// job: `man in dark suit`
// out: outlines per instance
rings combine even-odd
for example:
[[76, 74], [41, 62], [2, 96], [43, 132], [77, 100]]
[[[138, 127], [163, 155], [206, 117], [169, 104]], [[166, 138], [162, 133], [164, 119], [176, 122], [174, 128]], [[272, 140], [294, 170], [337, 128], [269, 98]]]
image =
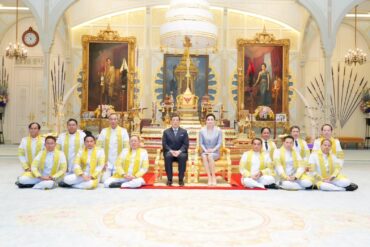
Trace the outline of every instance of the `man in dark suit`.
[[176, 161], [178, 162], [179, 182], [179, 186], [184, 186], [184, 176], [186, 168], [186, 163], [188, 158], [188, 154], [189, 140], [187, 131], [184, 129], [179, 127], [180, 123], [180, 118], [178, 114], [173, 114], [171, 120], [171, 127], [167, 129], [163, 132], [162, 142], [163, 152], [165, 163], [165, 168], [167, 176], [167, 185], [170, 186], [172, 185], [173, 169], [172, 163]]

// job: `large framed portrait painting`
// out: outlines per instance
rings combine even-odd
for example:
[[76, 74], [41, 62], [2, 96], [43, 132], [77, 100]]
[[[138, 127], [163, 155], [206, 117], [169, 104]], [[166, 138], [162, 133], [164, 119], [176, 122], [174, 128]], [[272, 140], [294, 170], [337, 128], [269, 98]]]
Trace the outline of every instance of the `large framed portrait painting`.
[[82, 103], [81, 112], [94, 111], [98, 108], [100, 104], [113, 106], [115, 111], [120, 112], [124, 112], [133, 106], [133, 84], [134, 62], [136, 39], [133, 37], [119, 37], [118, 33], [110, 29], [103, 30], [96, 36], [85, 35], [82, 37], [83, 55], [83, 80]]
[[258, 106], [267, 106], [271, 108], [274, 113], [284, 113], [288, 114], [288, 76], [289, 48], [290, 44], [288, 39], [275, 40], [272, 34], [268, 34], [265, 31], [256, 35], [255, 39], [250, 40], [244, 39], [237, 40], [238, 50], [238, 75], [239, 79], [238, 102], [238, 110], [248, 110], [252, 114]]

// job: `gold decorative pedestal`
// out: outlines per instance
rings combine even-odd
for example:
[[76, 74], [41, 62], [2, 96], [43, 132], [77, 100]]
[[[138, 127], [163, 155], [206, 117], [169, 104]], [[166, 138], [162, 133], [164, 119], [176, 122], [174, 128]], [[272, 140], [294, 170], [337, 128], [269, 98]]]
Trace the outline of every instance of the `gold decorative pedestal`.
[[200, 128], [201, 126], [199, 119], [198, 106], [198, 96], [192, 94], [189, 88], [187, 88], [185, 92], [182, 94], [177, 96], [176, 101], [177, 99], [177, 110], [181, 118], [181, 124], [184, 128], [189, 127], [196, 128]]

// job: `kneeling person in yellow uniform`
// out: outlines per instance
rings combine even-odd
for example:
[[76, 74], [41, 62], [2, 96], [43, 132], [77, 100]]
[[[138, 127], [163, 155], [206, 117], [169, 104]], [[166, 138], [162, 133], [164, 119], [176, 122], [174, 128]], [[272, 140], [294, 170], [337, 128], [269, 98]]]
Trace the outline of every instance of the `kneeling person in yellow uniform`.
[[280, 178], [280, 185], [282, 189], [291, 190], [299, 190], [312, 188], [313, 184], [313, 179], [306, 174], [306, 163], [302, 159], [299, 154], [293, 147], [294, 138], [291, 136], [286, 136], [284, 139], [283, 146], [279, 149], [274, 151], [274, 158], [275, 168]]
[[63, 177], [67, 169], [66, 159], [64, 153], [56, 149], [56, 138], [52, 136], [47, 136], [45, 139], [45, 150], [39, 152], [33, 161], [31, 166], [31, 170], [32, 174], [28, 174], [24, 175], [19, 178], [19, 183], [25, 185], [33, 185], [33, 189], [51, 189], [55, 188], [57, 184]]
[[314, 145], [312, 149], [312, 152], [319, 151], [321, 147], [321, 141], [325, 139], [329, 139], [331, 142], [331, 154], [334, 154], [337, 158], [341, 166], [343, 166], [344, 160], [344, 153], [341, 147], [341, 145], [339, 139], [334, 138], [333, 135], [333, 127], [329, 124], [323, 124], [321, 128], [321, 134], [322, 136], [314, 141]]
[[64, 133], [60, 134], [57, 140], [57, 146], [59, 150], [63, 151], [66, 157], [67, 161], [67, 173], [65, 174], [73, 174], [74, 172], [74, 161], [77, 154], [79, 150], [83, 147], [84, 139], [86, 135], [84, 132], [78, 129], [78, 124], [77, 120], [71, 118], [67, 122], [67, 131]]
[[355, 190], [359, 187], [350, 181], [350, 180], [340, 173], [342, 167], [341, 162], [331, 151], [333, 143], [330, 139], [323, 139], [321, 142], [321, 147], [318, 151], [311, 154], [309, 158], [309, 163], [314, 170], [315, 177], [317, 181], [316, 183], [317, 187], [321, 190], [328, 191], [351, 191]]
[[272, 175], [273, 173], [270, 168], [271, 162], [269, 155], [262, 151], [262, 140], [259, 138], [254, 138], [252, 141], [252, 150], [244, 153], [240, 161], [239, 168], [241, 175], [243, 176], [241, 180], [242, 184], [246, 187], [252, 188], [256, 187], [261, 188], [270, 188], [275, 189], [277, 188], [274, 177]]
[[74, 188], [81, 189], [92, 189], [96, 188], [99, 182], [99, 177], [104, 166], [105, 161], [105, 157], [104, 150], [95, 146], [95, 137], [91, 135], [84, 136], [84, 143], [85, 147], [77, 153], [74, 163], [74, 174], [67, 175], [64, 179], [64, 183]]
[[[31, 122], [28, 127], [29, 132], [29, 136], [22, 138], [21, 142], [18, 149], [18, 156], [24, 170], [23, 174], [20, 176], [32, 176], [31, 169], [32, 162], [39, 152], [43, 150], [45, 141], [39, 134], [41, 128], [40, 124], [36, 122]], [[19, 182], [19, 178], [18, 176], [16, 184], [20, 188], [29, 188], [34, 185], [24, 185]]]
[[115, 164], [116, 168], [115, 174], [104, 182], [105, 187], [115, 188], [120, 187], [125, 188], [136, 188], [140, 187], [145, 184], [145, 180], [141, 177], [147, 172], [149, 165], [148, 155], [146, 150], [140, 147], [140, 140], [138, 136], [131, 136], [130, 143], [130, 148], [124, 148], [120, 154]]

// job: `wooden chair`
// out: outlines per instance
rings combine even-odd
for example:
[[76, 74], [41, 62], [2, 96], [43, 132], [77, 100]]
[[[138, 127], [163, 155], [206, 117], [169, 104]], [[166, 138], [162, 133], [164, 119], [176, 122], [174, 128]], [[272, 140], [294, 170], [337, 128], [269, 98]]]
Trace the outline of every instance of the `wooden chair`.
[[[219, 159], [215, 161], [215, 171], [216, 173], [221, 171], [223, 177], [227, 177], [227, 180], [230, 184], [232, 172], [232, 166], [230, 153], [230, 149], [226, 148], [225, 138], [225, 134], [223, 130], [222, 132], [222, 144], [220, 150], [220, 157]], [[192, 163], [193, 168], [191, 170], [192, 174], [195, 178], [195, 182], [199, 182], [199, 177], [201, 173], [205, 173], [205, 171], [201, 156], [201, 149], [199, 141], [199, 131], [197, 134], [197, 140], [196, 144], [197, 144], [193, 154]]]

